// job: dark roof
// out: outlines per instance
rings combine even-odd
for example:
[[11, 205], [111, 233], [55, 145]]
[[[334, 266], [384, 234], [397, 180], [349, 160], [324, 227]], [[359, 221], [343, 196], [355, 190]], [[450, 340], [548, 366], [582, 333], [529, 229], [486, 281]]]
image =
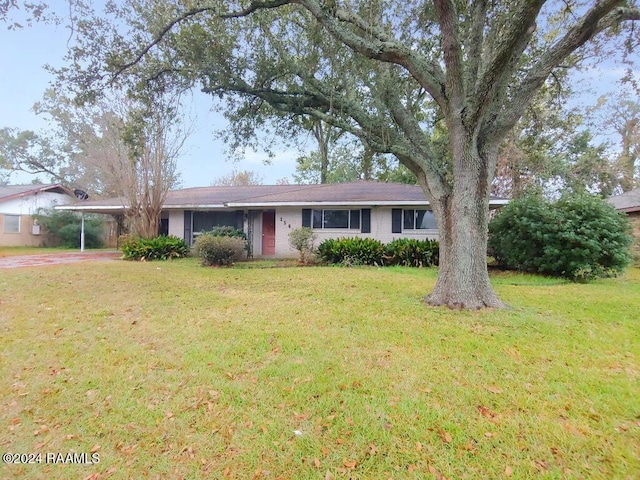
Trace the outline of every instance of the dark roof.
[[337, 204], [389, 202], [426, 202], [426, 198], [421, 187], [413, 185], [364, 181], [350, 183], [299, 185], [246, 186], [234, 187], [208, 187], [184, 189], [170, 192], [165, 205], [203, 204], [208, 205], [218, 203], [235, 206], [284, 204], [325, 203]]
[[12, 185], [0, 186], [0, 201], [5, 201], [16, 198], [32, 195], [41, 192], [47, 192], [63, 194], [74, 196], [73, 192], [60, 184], [32, 184], [30, 185]]
[[627, 212], [633, 212], [640, 211], [640, 188], [636, 188], [638, 189], [631, 190], [620, 195], [610, 197], [607, 201], [615, 207], [618, 211]]
[[[361, 204], [372, 205], [429, 205], [421, 186], [395, 183], [386, 183], [371, 181], [356, 181], [358, 182], [331, 184], [293, 185], [222, 186], [198, 187], [170, 191], [164, 204], [166, 209], [201, 208], [256, 208], [289, 205], [295, 206], [314, 205], [357, 205]], [[111, 199], [82, 201], [72, 205], [60, 207], [64, 209], [103, 211], [121, 209], [129, 203], [123, 199]], [[492, 197], [493, 204], [501, 204], [506, 202]]]

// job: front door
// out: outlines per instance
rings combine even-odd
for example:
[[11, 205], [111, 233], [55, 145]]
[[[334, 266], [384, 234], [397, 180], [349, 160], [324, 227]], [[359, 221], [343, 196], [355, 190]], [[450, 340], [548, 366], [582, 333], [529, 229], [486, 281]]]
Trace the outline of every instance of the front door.
[[262, 219], [262, 256], [271, 255], [275, 255], [275, 211], [267, 211], [263, 212]]

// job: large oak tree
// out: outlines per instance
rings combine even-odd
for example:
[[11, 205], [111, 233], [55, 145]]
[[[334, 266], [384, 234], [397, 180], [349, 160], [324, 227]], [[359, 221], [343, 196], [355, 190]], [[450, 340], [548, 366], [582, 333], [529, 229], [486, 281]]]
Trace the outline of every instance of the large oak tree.
[[[150, 81], [178, 73], [207, 92], [223, 99], [234, 130], [241, 139], [274, 118], [309, 117], [352, 133], [374, 152], [393, 154], [416, 175], [430, 202], [439, 225], [440, 263], [437, 284], [427, 300], [430, 304], [464, 308], [502, 307], [490, 284], [486, 264], [488, 201], [500, 144], [556, 69], [575, 67], [589, 52], [590, 46], [623, 39], [631, 49], [638, 43], [638, 29], [625, 28], [640, 17], [636, 2], [615, 0], [581, 1], [571, 0], [455, 1], [315, 0], [193, 1], [173, 2], [129, 0], [127, 5], [109, 10], [120, 18], [109, 25], [102, 17], [77, 25], [78, 44], [69, 57], [76, 63], [64, 73], [85, 86], [126, 78], [130, 72], [146, 72]], [[448, 141], [446, 156], [440, 152], [435, 124], [445, 122]]]

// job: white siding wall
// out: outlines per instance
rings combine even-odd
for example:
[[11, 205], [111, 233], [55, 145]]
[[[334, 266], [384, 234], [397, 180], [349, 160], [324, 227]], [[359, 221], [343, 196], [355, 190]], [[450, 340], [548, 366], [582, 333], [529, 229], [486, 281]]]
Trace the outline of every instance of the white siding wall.
[[[402, 233], [392, 233], [392, 207], [371, 207], [371, 233], [362, 233], [358, 230], [333, 229], [314, 229], [317, 236], [316, 246], [327, 238], [352, 237], [368, 237], [378, 239], [385, 244], [397, 238], [438, 239], [438, 230], [426, 230], [406, 231]], [[297, 257], [297, 252], [289, 246], [288, 235], [291, 230], [302, 226], [302, 208], [276, 208], [276, 257]], [[354, 206], [350, 209], [361, 209], [363, 206]], [[259, 256], [259, 248], [254, 253]]]
[[276, 208], [276, 257], [298, 257], [298, 252], [290, 247], [288, 235], [294, 229], [301, 227], [302, 221], [302, 211], [300, 207], [283, 207], [279, 208]]
[[18, 198], [11, 199], [6, 201], [0, 202], [0, 213], [6, 214], [23, 215], [31, 215], [36, 213], [39, 208], [51, 208], [56, 205], [61, 205], [68, 204], [73, 201], [72, 197], [64, 194], [49, 192], [39, 192], [39, 193]]
[[[371, 207], [371, 233], [362, 234], [359, 230], [329, 229], [315, 229], [317, 235], [316, 246], [327, 238], [352, 237], [365, 237], [376, 238], [385, 244], [397, 238], [438, 239], [438, 230], [407, 231], [400, 234], [391, 233], [392, 225], [392, 207]], [[276, 258], [296, 258], [299, 253], [290, 247], [288, 236], [291, 231], [302, 226], [302, 207], [280, 207], [275, 209], [276, 239]], [[184, 238], [184, 210], [170, 210], [168, 214], [169, 222], [169, 234]], [[262, 252], [262, 212], [257, 210], [254, 214], [254, 234], [253, 249], [254, 257], [260, 257]], [[361, 209], [361, 206], [354, 206], [350, 209]]]

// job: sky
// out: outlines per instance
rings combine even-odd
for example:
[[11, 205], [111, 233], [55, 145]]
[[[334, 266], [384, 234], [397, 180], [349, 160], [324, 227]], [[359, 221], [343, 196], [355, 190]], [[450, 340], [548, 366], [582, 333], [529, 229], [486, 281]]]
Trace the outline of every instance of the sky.
[[[41, 99], [52, 78], [42, 67], [47, 64], [57, 67], [62, 66], [69, 34], [65, 27], [39, 23], [16, 30], [7, 30], [4, 24], [0, 23], [0, 128], [8, 127], [37, 131], [47, 128], [46, 120], [32, 112], [32, 105]], [[271, 160], [271, 165], [265, 165], [266, 153], [249, 151], [241, 162], [226, 161], [225, 144], [214, 138], [214, 130], [224, 128], [228, 124], [221, 115], [210, 111], [212, 99], [197, 91], [192, 104], [186, 107], [195, 114], [194, 131], [188, 139], [178, 164], [183, 187], [209, 186], [215, 179], [228, 174], [234, 170], [250, 170], [256, 172], [266, 184], [274, 184], [285, 176], [292, 182], [292, 175], [295, 170], [295, 159], [301, 154], [296, 150], [284, 150]], [[17, 171], [10, 178], [11, 183], [30, 183], [34, 177]], [[49, 2], [53, 9], [67, 2], [63, 0], [54, 0]], [[48, 178], [41, 174], [39, 178], [48, 183]]]

